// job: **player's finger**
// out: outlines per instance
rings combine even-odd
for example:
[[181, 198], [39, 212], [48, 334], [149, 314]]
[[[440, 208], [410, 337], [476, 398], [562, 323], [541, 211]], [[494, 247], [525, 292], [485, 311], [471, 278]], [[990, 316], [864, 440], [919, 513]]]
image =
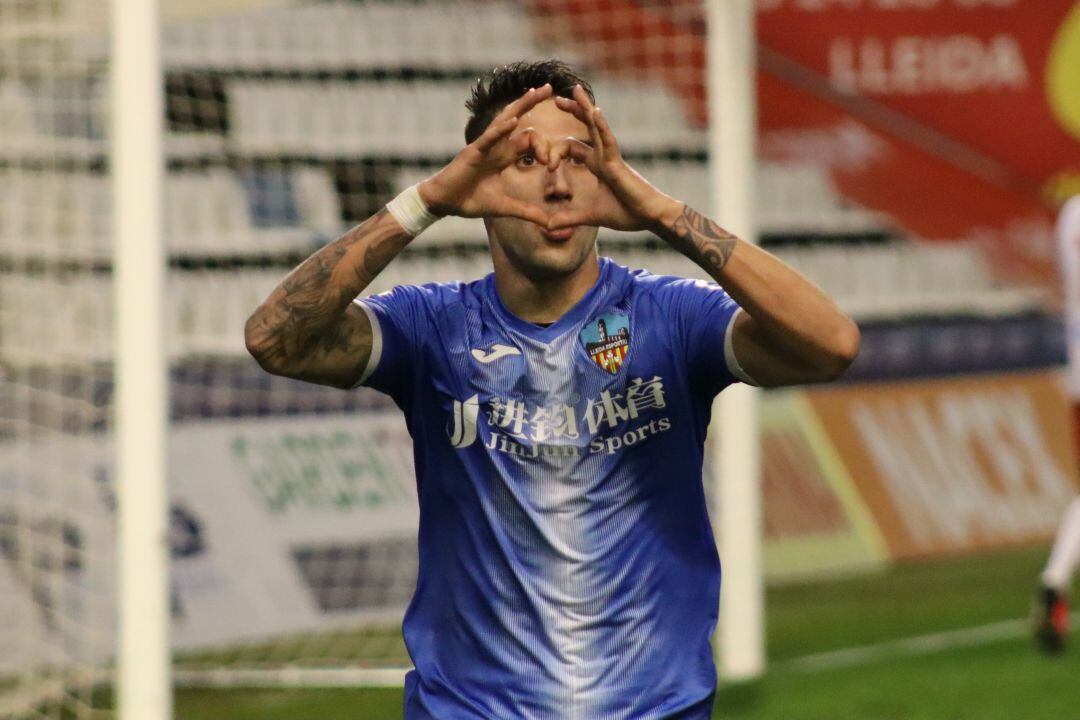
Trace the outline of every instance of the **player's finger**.
[[595, 164], [595, 153], [593, 147], [575, 138], [568, 138], [564, 150], [564, 157], [568, 157], [573, 160], [580, 162], [592, 168]]
[[552, 150], [546, 164], [549, 171], [553, 171], [557, 169], [566, 155], [568, 151], [566, 143], [555, 146]]
[[618, 150], [618, 143], [616, 138], [607, 121], [606, 117], [599, 107], [595, 107], [593, 111], [594, 120], [605, 148], [617, 152]]
[[585, 124], [590, 125], [595, 124], [592, 115], [593, 106], [589, 100], [587, 95], [580, 85], [575, 85], [573, 92], [574, 98], [565, 98], [558, 95], [554, 100], [557, 106], [563, 111], [571, 113], [579, 120]]
[[574, 101], [580, 106], [583, 111], [583, 115], [578, 118], [588, 127], [591, 141], [596, 148], [602, 150], [604, 146], [601, 135], [599, 131], [594, 113], [594, 107], [587, 94], [581, 85], [577, 84], [573, 89]]
[[600, 146], [598, 140], [602, 137], [599, 133], [594, 120], [586, 110], [575, 100], [558, 97], [556, 101], [558, 107], [571, 114], [585, 125], [589, 130], [591, 142], [595, 145]]
[[535, 158], [541, 163], [546, 165], [550, 164], [552, 151], [551, 144], [546, 138], [541, 138], [534, 133], [532, 146], [534, 151]]
[[581, 105], [572, 99], [559, 96], [555, 98], [556, 106], [560, 109], [573, 115], [582, 122], [587, 124], [588, 120], [588, 114]]
[[485, 153], [491, 149], [498, 141], [507, 135], [516, 127], [518, 120], [517, 116], [511, 116], [502, 120], [492, 122], [485, 130], [475, 142], [475, 146], [480, 152]]
[[547, 164], [549, 171], [555, 171], [565, 158], [569, 157], [576, 160], [582, 160], [583, 156], [579, 153], [575, 155], [573, 153], [575, 143], [587, 149], [589, 146], [573, 137], [568, 137], [563, 141], [553, 146]]
[[606, 153], [607, 148], [603, 138], [597, 125], [594, 117], [592, 117], [590, 122], [588, 123], [590, 138], [593, 147], [600, 153]]
[[494, 214], [498, 216], [509, 216], [527, 220], [543, 227], [547, 227], [550, 219], [549, 215], [542, 209], [538, 206], [515, 198], [504, 197], [499, 207], [495, 210]]
[[537, 135], [533, 128], [525, 128], [510, 136], [511, 146], [514, 151], [514, 157], [512, 161], [517, 159], [522, 153], [531, 152], [538, 162], [547, 164], [550, 156], [550, 143]]
[[588, 210], [582, 209], [568, 209], [559, 211], [553, 214], [547, 222], [547, 229], [552, 230], [581, 225], [591, 225], [595, 223]]
[[576, 84], [572, 91], [573, 98], [588, 114], [592, 110], [594, 106], [588, 94], [580, 84]]
[[552, 96], [552, 88], [550, 84], [546, 84], [538, 88], [532, 88], [516, 100], [508, 105], [501, 111], [500, 115], [505, 114], [508, 116], [522, 116], [536, 105]]

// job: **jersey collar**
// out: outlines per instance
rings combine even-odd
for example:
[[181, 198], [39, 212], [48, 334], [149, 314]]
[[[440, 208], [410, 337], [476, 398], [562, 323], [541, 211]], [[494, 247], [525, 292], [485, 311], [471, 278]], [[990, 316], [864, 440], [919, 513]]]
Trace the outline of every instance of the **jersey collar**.
[[614, 264], [609, 258], [599, 257], [599, 274], [595, 283], [580, 300], [556, 321], [546, 328], [519, 318], [506, 308], [498, 294], [495, 283], [494, 273], [488, 274], [484, 279], [485, 294], [489, 305], [506, 326], [518, 333], [543, 342], [549, 342], [573, 328], [593, 313], [605, 294], [612, 268]]

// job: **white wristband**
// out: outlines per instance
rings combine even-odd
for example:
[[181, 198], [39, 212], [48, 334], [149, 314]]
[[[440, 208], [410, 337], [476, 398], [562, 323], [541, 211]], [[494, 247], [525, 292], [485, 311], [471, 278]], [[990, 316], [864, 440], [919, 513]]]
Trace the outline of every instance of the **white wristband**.
[[431, 212], [418, 191], [418, 185], [413, 185], [403, 191], [387, 204], [386, 208], [408, 234], [415, 237], [440, 217]]

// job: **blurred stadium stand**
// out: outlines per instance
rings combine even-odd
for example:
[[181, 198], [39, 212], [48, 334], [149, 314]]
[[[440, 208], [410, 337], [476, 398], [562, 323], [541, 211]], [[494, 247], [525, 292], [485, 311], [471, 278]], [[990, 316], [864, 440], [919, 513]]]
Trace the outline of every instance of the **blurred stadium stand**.
[[[330, 411], [379, 402], [363, 391], [349, 395], [265, 376], [244, 353], [241, 329], [247, 315], [293, 264], [447, 161], [462, 144], [463, 104], [471, 80], [495, 64], [541, 55], [527, 15], [514, 3], [325, 3], [260, 9], [166, 25], [164, 37], [168, 121], [166, 231], [174, 271], [170, 274], [167, 332], [174, 361], [173, 418]], [[763, 164], [756, 180], [762, 243], [823, 287], [860, 322], [864, 335], [862, 354], [845, 379], [861, 380], [1039, 367], [1064, 361], [1061, 322], [1045, 312], [1039, 292], [999, 286], [976, 246], [907, 239], [885, 217], [839, 197], [824, 170], [815, 166]], [[110, 203], [102, 125], [104, 78], [91, 75], [44, 83], [13, 77], [0, 81], [6, 112], [0, 128], [0, 264], [17, 271], [0, 284], [0, 327], [8, 359], [25, 368], [61, 360], [41, 328], [87, 337], [70, 360], [108, 363]], [[644, 86], [595, 73], [595, 87], [633, 164], [666, 192], [704, 209], [709, 203], [704, 131], [688, 122], [673, 92], [657, 80]], [[475, 278], [488, 272], [485, 238], [479, 222], [452, 218], [441, 221], [378, 279], [373, 292], [399, 284]], [[700, 270], [650, 237], [603, 231], [601, 251], [624, 263], [660, 272], [702, 277]], [[109, 391], [107, 380], [69, 386], [52, 378], [41, 387], [62, 388], [58, 404]], [[96, 38], [74, 42], [68, 51], [89, 67], [104, 63], [106, 46]], [[64, 370], [9, 370], [27, 377], [0, 385], [0, 423], [20, 382]], [[34, 273], [34, 267], [71, 267], [71, 274]], [[34, 313], [49, 313], [53, 323], [38, 323]], [[74, 302], [49, 304], [60, 293]]]

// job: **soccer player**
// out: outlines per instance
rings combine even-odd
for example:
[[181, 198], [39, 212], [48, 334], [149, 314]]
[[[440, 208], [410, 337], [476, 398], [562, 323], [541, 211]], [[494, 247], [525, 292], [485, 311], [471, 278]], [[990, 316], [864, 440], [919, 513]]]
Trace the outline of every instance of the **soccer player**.
[[[1080, 561], [1080, 496], [1071, 502], [1064, 514], [1046, 567], [1041, 577], [1042, 584], [1037, 593], [1035, 637], [1039, 647], [1050, 654], [1062, 651], [1069, 631], [1068, 610], [1068, 599], [1074, 573]], [[1072, 401], [1072, 422], [1076, 448], [1080, 452], [1080, 196], [1076, 196], [1066, 203], [1059, 215], [1057, 231], [1059, 258], [1064, 288], [1064, 311], [1066, 326], [1068, 372], [1067, 377], [1067, 389]]]
[[[848, 368], [859, 348], [859, 329], [822, 291], [769, 253], [737, 238], [700, 213], [659, 191], [628, 165], [587, 83], [559, 61], [501, 67], [472, 90], [464, 148], [449, 164], [297, 267], [252, 315], [245, 330], [248, 349], [272, 373], [347, 388], [362, 384], [389, 394], [404, 413], [414, 444], [420, 513], [418, 583], [402, 629], [415, 668], [405, 679], [405, 718], [598, 720], [709, 717], [717, 679], [709, 640], [717, 620], [720, 568], [702, 486], [703, 448], [713, 397], [734, 381], [770, 386], [832, 380]], [[397, 287], [386, 293], [357, 299], [373, 278], [430, 223], [445, 215], [482, 217], [495, 272], [476, 282]], [[597, 227], [652, 232], [703, 267], [717, 283], [651, 275], [596, 256]]]

